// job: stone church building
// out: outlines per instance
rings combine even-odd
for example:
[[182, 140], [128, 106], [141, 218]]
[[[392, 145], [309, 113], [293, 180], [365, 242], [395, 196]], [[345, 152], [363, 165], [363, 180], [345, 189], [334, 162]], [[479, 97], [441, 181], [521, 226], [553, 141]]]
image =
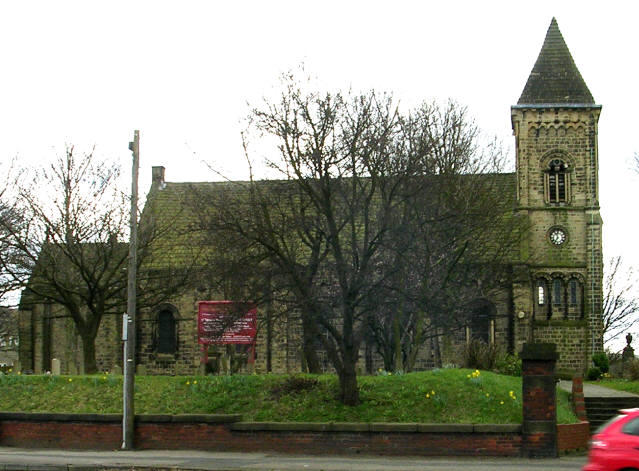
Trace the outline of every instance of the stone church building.
[[[521, 244], [519, 260], [512, 260], [511, 283], [484, 303], [480, 321], [470, 323], [442, 354], [444, 363], [459, 363], [459, 347], [471, 338], [477, 337], [499, 345], [506, 351], [518, 353], [524, 342], [551, 342], [556, 344], [560, 357], [558, 368], [565, 371], [583, 371], [589, 366], [592, 353], [603, 351], [602, 328], [602, 223], [599, 210], [598, 157], [597, 133], [601, 106], [596, 104], [573, 59], [553, 18], [538, 57], [517, 103], [511, 107], [511, 119], [516, 151], [516, 173], [497, 175], [508, 182], [499, 188], [512, 188], [513, 211], [528, 222], [530, 228]], [[201, 351], [198, 343], [197, 302], [211, 299], [204, 289], [195, 287], [178, 299], [138, 314], [138, 374], [194, 374], [202, 371]], [[50, 370], [52, 359], [59, 359], [62, 373], [82, 372], [81, 344], [71, 321], [63, 316], [60, 307], [35, 303], [23, 306], [20, 315], [20, 363], [23, 370], [39, 373]], [[294, 372], [303, 370], [299, 321], [292, 315], [277, 329], [266, 329], [262, 320], [257, 333], [255, 371]], [[103, 370], [117, 370], [122, 361], [119, 316], [103, 318], [96, 346], [98, 366]], [[177, 217], [177, 202], [192, 183], [166, 182], [164, 167], [154, 167], [152, 186], [147, 199], [163, 210], [163, 218]], [[432, 367], [432, 352], [426, 346], [420, 368]]]

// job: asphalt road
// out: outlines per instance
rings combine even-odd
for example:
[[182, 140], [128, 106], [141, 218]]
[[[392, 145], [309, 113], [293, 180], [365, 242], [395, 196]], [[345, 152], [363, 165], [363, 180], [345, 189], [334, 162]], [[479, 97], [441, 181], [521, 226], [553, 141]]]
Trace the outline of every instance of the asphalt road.
[[586, 460], [585, 456], [572, 456], [555, 459], [534, 460], [502, 458], [452, 458], [351, 456], [305, 456], [281, 455], [266, 453], [218, 453], [195, 451], [177, 451], [157, 450], [100, 452], [92, 451], [38, 450], [0, 447], [0, 471], [28, 470], [33, 471], [86, 471], [119, 469], [162, 470], [198, 470], [237, 471], [241, 470], [262, 471], [357, 471], [365, 470], [400, 471], [435, 470], [439, 471], [460, 469], [485, 471], [497, 469], [501, 471], [542, 470], [580, 470]]

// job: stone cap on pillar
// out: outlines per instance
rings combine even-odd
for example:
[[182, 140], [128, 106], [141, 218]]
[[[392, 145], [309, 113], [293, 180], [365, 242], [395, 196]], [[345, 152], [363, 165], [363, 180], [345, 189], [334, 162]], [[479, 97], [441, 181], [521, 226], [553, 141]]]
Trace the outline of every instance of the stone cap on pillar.
[[522, 360], [538, 360], [547, 361], [556, 360], [560, 357], [556, 349], [556, 344], [552, 343], [524, 343], [522, 350], [519, 355]]

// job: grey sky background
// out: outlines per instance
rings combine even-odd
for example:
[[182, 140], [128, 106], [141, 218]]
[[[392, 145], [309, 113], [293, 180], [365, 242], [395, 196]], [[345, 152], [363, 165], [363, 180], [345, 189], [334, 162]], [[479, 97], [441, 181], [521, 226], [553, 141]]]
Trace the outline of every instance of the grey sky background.
[[560, 29], [578, 67], [597, 103], [603, 105], [599, 137], [600, 190], [604, 232], [604, 257], [623, 255], [626, 265], [639, 268], [637, 199], [639, 174], [631, 170], [631, 159], [638, 150], [636, 111], [639, 107], [637, 49], [638, 6], [632, 1], [539, 1], [534, 3], [509, 1], [281, 1], [40, 1], [0, 2], [0, 57], [3, 67], [0, 76], [0, 158], [4, 163], [15, 157], [25, 166], [49, 162], [69, 144], [86, 151], [95, 146], [98, 155], [117, 160], [130, 172], [130, 154], [127, 147], [135, 129], [141, 132], [141, 193], [148, 191], [152, 165], [165, 165], [168, 181], [195, 181], [220, 179], [203, 164], [204, 160], [230, 178], [247, 178], [240, 135], [250, 104], [277, 91], [279, 75], [302, 64], [327, 89], [381, 90], [391, 92], [407, 106], [426, 101], [453, 99], [464, 105], [486, 133], [498, 136], [510, 153], [511, 169], [514, 165], [514, 143], [510, 122], [510, 106], [516, 103], [539, 52], [552, 17], [556, 16]]

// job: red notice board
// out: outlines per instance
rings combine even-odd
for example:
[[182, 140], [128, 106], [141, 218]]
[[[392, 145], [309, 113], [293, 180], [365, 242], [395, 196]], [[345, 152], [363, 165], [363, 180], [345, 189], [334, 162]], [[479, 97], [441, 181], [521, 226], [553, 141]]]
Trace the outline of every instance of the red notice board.
[[257, 307], [251, 303], [231, 301], [199, 301], [198, 306], [198, 343], [203, 345], [222, 344], [254, 344], [257, 331]]

